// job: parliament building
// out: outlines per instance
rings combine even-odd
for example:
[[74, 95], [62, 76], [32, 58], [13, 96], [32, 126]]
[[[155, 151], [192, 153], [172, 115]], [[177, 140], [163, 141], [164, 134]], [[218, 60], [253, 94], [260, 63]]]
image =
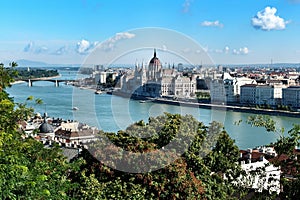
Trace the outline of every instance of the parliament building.
[[195, 96], [196, 86], [196, 80], [191, 77], [184, 76], [173, 67], [163, 68], [161, 63], [156, 54], [156, 50], [154, 50], [154, 54], [152, 59], [150, 61], [148, 66], [145, 66], [144, 63], [135, 65], [135, 70], [129, 71], [121, 77], [120, 81], [121, 85], [121, 92], [128, 94], [137, 96], [157, 98], [158, 97], [188, 98]]

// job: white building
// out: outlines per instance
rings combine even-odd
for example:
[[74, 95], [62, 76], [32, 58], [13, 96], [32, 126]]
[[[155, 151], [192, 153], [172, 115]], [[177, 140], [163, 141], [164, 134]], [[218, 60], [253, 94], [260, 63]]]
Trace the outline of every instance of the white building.
[[118, 74], [117, 72], [103, 71], [99, 72], [97, 72], [93, 74], [94, 78], [95, 78], [95, 82], [96, 84], [100, 83], [101, 84], [105, 84], [107, 80], [108, 77], [111, 77], [112, 81], [113, 81], [117, 78]]
[[280, 192], [280, 178], [281, 172], [280, 167], [276, 167], [267, 160], [265, 159], [264, 154], [259, 152], [254, 152], [251, 148], [247, 151], [240, 150], [241, 155], [240, 160], [241, 168], [246, 172], [234, 181], [234, 184], [247, 188], [254, 189], [256, 192], [269, 191], [269, 193], [276, 192], [278, 195]]
[[257, 162], [252, 163], [245, 163], [241, 164], [241, 168], [246, 172], [246, 176], [241, 176], [237, 181], [239, 184], [244, 186], [245, 187], [254, 189], [259, 192], [261, 192], [264, 190], [271, 192], [269, 193], [276, 192], [278, 195], [280, 192], [280, 176], [281, 172], [280, 167], [276, 167], [263, 157], [262, 156], [262, 160]]
[[256, 89], [257, 85], [255, 84], [248, 84], [241, 86], [240, 101], [240, 103], [250, 105], [254, 105], [256, 102]]
[[284, 86], [282, 85], [264, 85], [248, 84], [241, 87], [240, 102], [240, 103], [250, 105], [268, 105], [273, 106], [277, 105], [281, 103], [282, 95], [282, 90]]
[[211, 98], [212, 102], [221, 102], [236, 103], [240, 101], [240, 91], [241, 86], [248, 84], [256, 84], [256, 81], [252, 79], [244, 77], [239, 78], [235, 77], [231, 77], [228, 73], [224, 73], [223, 76], [223, 80], [213, 80], [210, 86]]
[[99, 72], [95, 74], [94, 75], [96, 85], [98, 83], [104, 84], [105, 82], [106, 84], [107, 72], [102, 71], [100, 72]]
[[195, 96], [196, 86], [196, 80], [193, 78], [184, 76], [175, 69], [163, 69], [160, 60], [156, 56], [156, 52], [154, 49], [154, 56], [150, 61], [147, 69], [143, 63], [141, 66], [136, 65], [134, 70], [128, 72], [121, 77], [121, 92], [128, 94], [139, 96], [150, 97], [160, 97], [169, 96], [183, 98], [187, 98]]
[[258, 85], [256, 88], [256, 99], [255, 104], [260, 105], [272, 105], [272, 106], [280, 104], [280, 102], [282, 98], [282, 87], [284, 86], [276, 85], [270, 85], [272, 86], [266, 85]]
[[84, 124], [77, 122], [63, 122], [65, 123], [61, 123], [60, 127], [55, 131], [55, 136], [54, 141], [58, 142], [74, 144], [78, 145], [97, 140], [97, 139], [96, 135], [98, 130], [94, 127], [90, 127]]
[[211, 102], [214, 103], [226, 103], [226, 92], [224, 84], [224, 81], [220, 79], [215, 79], [210, 82], [210, 90]]
[[283, 89], [282, 94], [282, 104], [288, 106], [290, 106], [294, 108], [299, 109], [300, 107], [300, 86], [290, 86], [290, 87]]

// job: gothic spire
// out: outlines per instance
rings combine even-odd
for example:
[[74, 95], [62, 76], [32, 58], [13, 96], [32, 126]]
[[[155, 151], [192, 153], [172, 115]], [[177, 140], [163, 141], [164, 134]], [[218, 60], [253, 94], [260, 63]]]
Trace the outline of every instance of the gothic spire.
[[154, 58], [156, 58], [156, 49], [154, 49]]

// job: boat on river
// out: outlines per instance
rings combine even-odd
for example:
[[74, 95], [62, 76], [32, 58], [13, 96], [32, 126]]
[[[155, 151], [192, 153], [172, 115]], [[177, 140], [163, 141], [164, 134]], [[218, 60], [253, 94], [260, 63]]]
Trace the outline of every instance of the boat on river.
[[74, 107], [73, 106], [72, 110], [76, 111], [80, 109], [78, 107]]
[[95, 94], [102, 94], [101, 90], [97, 90], [96, 89]]

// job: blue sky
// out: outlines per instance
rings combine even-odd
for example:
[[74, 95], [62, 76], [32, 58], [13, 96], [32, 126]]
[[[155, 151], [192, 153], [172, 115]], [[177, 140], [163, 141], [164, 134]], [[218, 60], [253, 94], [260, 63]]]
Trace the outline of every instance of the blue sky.
[[102, 42], [106, 41], [110, 38], [119, 38], [114, 41], [115, 45], [119, 40], [128, 40], [136, 36], [130, 35], [130, 30], [146, 27], [158, 27], [173, 30], [190, 37], [202, 46], [216, 64], [236, 64], [269, 63], [272, 59], [274, 63], [288, 62], [293, 63], [300, 63], [300, 0], [177, 0], [74, 0], [70, 1], [64, 0], [10, 0], [1, 2], [0, 61], [3, 62], [21, 59], [26, 59], [58, 64], [65, 64], [82, 63], [93, 49]]

